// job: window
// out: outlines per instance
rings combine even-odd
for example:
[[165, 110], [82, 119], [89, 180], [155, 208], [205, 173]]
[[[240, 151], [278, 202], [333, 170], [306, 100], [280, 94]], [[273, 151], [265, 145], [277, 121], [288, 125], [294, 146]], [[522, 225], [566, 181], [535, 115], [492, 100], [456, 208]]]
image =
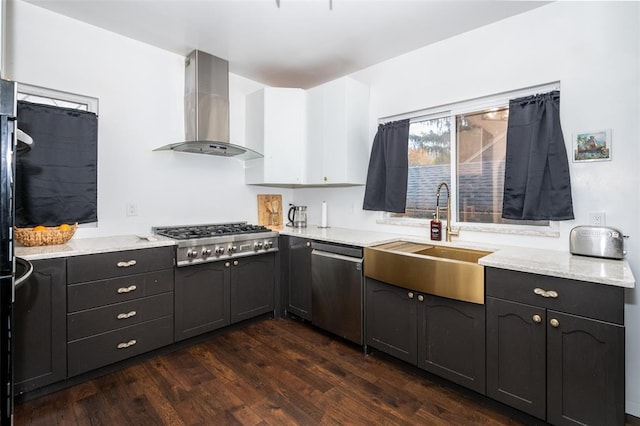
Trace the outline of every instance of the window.
[[[397, 219], [429, 220], [435, 215], [437, 186], [445, 181], [451, 189], [452, 222], [493, 226], [500, 225], [518, 225], [549, 226], [549, 221], [514, 221], [501, 219], [508, 115], [508, 103], [510, 99], [557, 88], [556, 83], [446, 106], [432, 110], [422, 111], [411, 118], [409, 134], [408, 155], [409, 164], [406, 213], [402, 214], [387, 214], [392, 224]], [[446, 201], [446, 194], [440, 194], [441, 208]]]

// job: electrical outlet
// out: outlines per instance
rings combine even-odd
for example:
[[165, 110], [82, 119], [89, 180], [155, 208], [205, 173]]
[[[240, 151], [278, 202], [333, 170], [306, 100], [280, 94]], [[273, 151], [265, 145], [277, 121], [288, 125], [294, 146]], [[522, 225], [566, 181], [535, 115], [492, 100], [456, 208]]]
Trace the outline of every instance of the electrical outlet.
[[605, 216], [605, 212], [601, 211], [599, 212], [590, 212], [589, 215], [589, 221], [590, 225], [595, 226], [605, 226], [606, 224]]
[[126, 204], [126, 215], [129, 216], [137, 216], [137, 205], [134, 203], [129, 202], [127, 203]]

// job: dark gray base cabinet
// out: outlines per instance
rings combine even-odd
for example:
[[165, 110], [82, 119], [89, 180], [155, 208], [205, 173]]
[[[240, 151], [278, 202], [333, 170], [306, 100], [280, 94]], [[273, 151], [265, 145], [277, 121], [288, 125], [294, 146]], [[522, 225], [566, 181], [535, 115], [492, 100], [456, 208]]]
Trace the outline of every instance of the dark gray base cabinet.
[[312, 321], [312, 297], [311, 274], [311, 240], [304, 238], [289, 236], [285, 236], [284, 239], [287, 252], [285, 259], [287, 263], [283, 270], [286, 274], [285, 280], [287, 293], [286, 304], [286, 311], [308, 321]]
[[423, 369], [473, 390], [481, 394], [485, 394], [485, 356], [486, 352], [485, 341], [485, 306], [436, 296], [424, 295], [424, 303], [418, 299], [418, 314], [419, 318], [418, 333], [418, 366]]
[[173, 329], [174, 263], [175, 247], [158, 247], [145, 249], [101, 253], [67, 258], [67, 377], [75, 376], [173, 343], [174, 333]]
[[66, 342], [66, 259], [33, 260], [34, 272], [16, 291], [13, 313], [14, 318], [13, 337], [14, 359], [14, 394], [21, 394], [65, 379], [67, 375]]
[[274, 311], [275, 253], [240, 258], [232, 263], [230, 293], [231, 301], [230, 306], [231, 324], [248, 319], [270, 312]]
[[221, 328], [234, 323], [273, 311], [274, 307], [275, 261], [275, 253], [260, 255], [176, 268], [175, 283], [175, 340], [179, 341]]
[[[506, 404], [544, 420], [546, 416], [546, 329], [544, 325], [546, 321], [545, 311], [539, 308], [514, 302], [487, 297], [487, 395]], [[542, 325], [535, 323], [533, 319], [536, 314], [541, 316]]]
[[380, 282], [370, 278], [366, 278], [365, 285], [366, 300], [365, 304], [366, 344], [390, 355], [414, 365], [418, 364], [418, 328], [417, 313], [418, 307], [415, 297], [415, 292]]
[[230, 262], [212, 262], [180, 268], [176, 268], [175, 279], [175, 340], [179, 341], [221, 328], [230, 324]]
[[459, 384], [484, 394], [485, 390], [485, 311], [484, 306], [415, 292], [366, 278], [366, 344], [370, 346]]
[[73, 376], [153, 350], [173, 343], [173, 316], [169, 315], [153, 320], [95, 335], [90, 337], [68, 342], [68, 360], [69, 377]]
[[[624, 295], [623, 288], [488, 268], [487, 275], [487, 395], [495, 399], [556, 425], [624, 425], [624, 328], [623, 323]], [[534, 289], [557, 292], [557, 297], [540, 297]], [[592, 314], [594, 318], [584, 317]]]

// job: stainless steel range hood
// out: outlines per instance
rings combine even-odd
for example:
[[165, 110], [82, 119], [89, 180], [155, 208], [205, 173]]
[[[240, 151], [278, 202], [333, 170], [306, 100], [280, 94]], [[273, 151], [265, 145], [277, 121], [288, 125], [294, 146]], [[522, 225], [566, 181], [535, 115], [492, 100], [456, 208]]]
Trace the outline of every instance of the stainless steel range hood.
[[169, 150], [192, 153], [231, 157], [242, 160], [261, 158], [262, 154], [241, 146], [229, 144], [229, 103], [228, 62], [222, 59], [201, 51], [195, 50], [186, 57], [185, 80], [185, 126], [186, 140], [157, 148], [153, 151]]

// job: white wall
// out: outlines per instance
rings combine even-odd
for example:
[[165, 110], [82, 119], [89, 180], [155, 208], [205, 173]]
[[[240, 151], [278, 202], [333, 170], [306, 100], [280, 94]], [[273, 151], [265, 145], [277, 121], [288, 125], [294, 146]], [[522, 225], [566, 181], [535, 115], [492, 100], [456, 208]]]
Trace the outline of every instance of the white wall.
[[[7, 77], [20, 82], [99, 98], [98, 175], [98, 228], [78, 229], [76, 238], [133, 233], [148, 233], [151, 226], [219, 222], [243, 220], [257, 222], [257, 193], [283, 193], [285, 203], [291, 199], [292, 191], [244, 186], [244, 163], [234, 159], [169, 152], [151, 152], [156, 147], [184, 140], [183, 119], [184, 58], [180, 56], [50, 12], [22, 1], [9, 2], [7, 48]], [[244, 96], [262, 86], [256, 82], [230, 74], [230, 124], [231, 142], [244, 145]], [[125, 206], [128, 201], [137, 204], [138, 216], [127, 217]]]
[[[100, 101], [99, 138], [98, 228], [78, 230], [77, 237], [149, 232], [150, 226], [241, 220], [257, 222], [256, 193], [282, 193], [285, 205], [292, 200], [309, 206], [309, 222], [320, 223], [320, 201], [328, 200], [330, 225], [427, 236], [427, 229], [377, 225], [378, 213], [362, 211], [363, 188], [303, 189], [291, 190], [244, 186], [244, 165], [237, 160], [166, 152], [151, 152], [153, 148], [183, 139], [183, 61], [182, 57], [52, 13], [19, 0], [9, 2], [5, 76], [21, 82], [97, 97]], [[570, 164], [576, 220], [560, 224], [561, 238], [523, 237], [463, 232], [464, 239], [567, 250], [568, 232], [574, 225], [588, 223], [588, 211], [606, 211], [608, 225], [616, 226], [632, 237], [627, 241], [628, 259], [640, 277], [639, 181], [640, 97], [640, 4], [633, 2], [557, 2], [376, 65], [352, 76], [371, 85], [371, 140], [379, 118], [552, 81], [561, 80], [561, 118], [567, 146], [573, 132], [609, 128], [613, 129], [612, 162]], [[627, 293], [626, 315], [627, 329], [627, 412], [640, 417], [640, 314], [635, 289]], [[261, 85], [232, 74], [230, 78], [231, 142], [244, 145], [244, 96]], [[136, 202], [139, 216], [126, 217], [125, 203]]]
[[[588, 224], [589, 211], [606, 211], [606, 225], [618, 227], [631, 238], [626, 241], [627, 258], [640, 279], [639, 179], [640, 111], [640, 5], [636, 2], [556, 2], [381, 63], [351, 75], [371, 86], [371, 141], [379, 118], [559, 80], [561, 84], [561, 119], [567, 150], [570, 155], [572, 133], [612, 128], [612, 162], [570, 164], [575, 220], [560, 223], [560, 238], [518, 236], [499, 234], [462, 232], [461, 239], [564, 250], [568, 250], [568, 233], [575, 225]], [[376, 224], [382, 213], [361, 211], [364, 187], [339, 189], [299, 189], [294, 194], [296, 203], [309, 206], [309, 222], [319, 223], [321, 201], [327, 200], [329, 225], [412, 234], [428, 237], [428, 228], [411, 228]], [[627, 411], [640, 417], [640, 310], [635, 289], [627, 292], [625, 315], [627, 327], [626, 382]], [[438, 182], [433, 183], [434, 194]]]

